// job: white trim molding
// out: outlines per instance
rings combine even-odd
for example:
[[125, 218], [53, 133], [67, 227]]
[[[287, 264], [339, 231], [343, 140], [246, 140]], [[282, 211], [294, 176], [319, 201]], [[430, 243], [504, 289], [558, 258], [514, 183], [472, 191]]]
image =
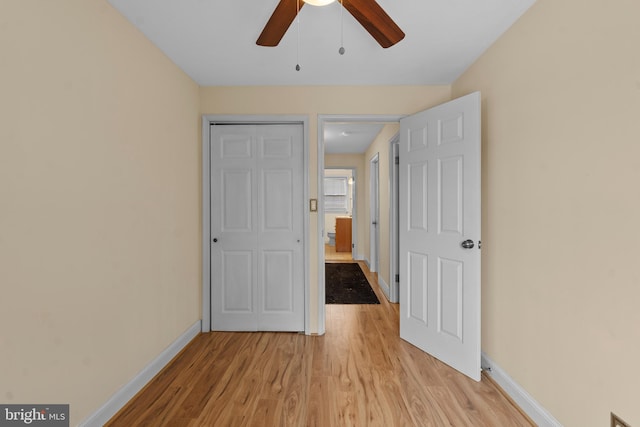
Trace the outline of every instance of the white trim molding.
[[562, 427], [562, 424], [557, 420], [545, 409], [528, 393], [518, 384], [501, 368], [482, 351], [481, 360], [481, 364], [482, 368], [527, 415], [540, 427]]
[[132, 379], [120, 389], [105, 403], [96, 411], [79, 424], [80, 427], [89, 427], [102, 426], [107, 422], [121, 409], [152, 379], [183, 349], [198, 335], [201, 333], [201, 322], [199, 319], [181, 335]]
[[393, 302], [391, 300], [390, 293], [391, 291], [389, 286], [379, 274], [378, 276], [378, 284], [381, 289], [389, 302]]

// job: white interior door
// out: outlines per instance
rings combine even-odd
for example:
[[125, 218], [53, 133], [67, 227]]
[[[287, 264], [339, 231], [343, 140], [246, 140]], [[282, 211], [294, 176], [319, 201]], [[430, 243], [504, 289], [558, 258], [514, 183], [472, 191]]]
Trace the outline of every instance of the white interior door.
[[390, 276], [391, 282], [389, 296], [390, 302], [397, 303], [399, 298], [399, 267], [400, 263], [399, 256], [399, 135], [396, 135], [390, 146], [389, 166], [390, 174], [390, 262]]
[[377, 153], [370, 161], [370, 254], [370, 263], [369, 268], [371, 272], [378, 272], [379, 250], [379, 157]]
[[304, 331], [303, 212], [303, 125], [211, 125], [211, 287], [212, 330], [253, 331]]
[[480, 379], [480, 225], [480, 93], [474, 93], [400, 120], [400, 333], [401, 337], [475, 380]]

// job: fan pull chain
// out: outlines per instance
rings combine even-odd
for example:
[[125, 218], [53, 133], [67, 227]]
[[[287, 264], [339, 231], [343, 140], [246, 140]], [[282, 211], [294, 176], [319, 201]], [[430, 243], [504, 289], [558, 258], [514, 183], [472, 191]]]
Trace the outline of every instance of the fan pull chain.
[[344, 30], [343, 19], [344, 11], [343, 0], [340, 0], [341, 8], [340, 24], [341, 28], [341, 46], [338, 51], [340, 55], [344, 55], [345, 51], [344, 44]]
[[297, 0], [296, 3], [297, 11], [296, 15], [297, 27], [297, 42], [296, 63], [297, 61], [296, 68], [295, 66], [296, 71], [300, 71], [301, 69], [299, 62], [300, 62], [300, 14], [300, 8], [299, 4], [300, 0]]

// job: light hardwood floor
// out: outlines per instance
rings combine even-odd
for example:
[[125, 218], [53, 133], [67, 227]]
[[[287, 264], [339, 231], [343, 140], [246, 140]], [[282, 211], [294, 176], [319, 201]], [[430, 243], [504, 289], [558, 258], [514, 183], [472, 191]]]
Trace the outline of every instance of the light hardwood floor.
[[478, 384], [400, 339], [398, 335], [398, 306], [388, 303], [364, 264], [360, 262], [381, 301], [380, 305], [326, 305], [326, 335], [310, 336], [288, 333], [240, 333], [218, 332], [202, 334], [192, 341], [181, 354], [106, 425], [111, 426], [186, 426], [190, 427], [211, 426], [315, 426], [319, 427], [352, 426], [390, 427], [395, 426], [488, 426], [534, 426], [486, 376]]
[[331, 246], [325, 243], [325, 261], [352, 261], [352, 256], [351, 252], [336, 252], [335, 246]]

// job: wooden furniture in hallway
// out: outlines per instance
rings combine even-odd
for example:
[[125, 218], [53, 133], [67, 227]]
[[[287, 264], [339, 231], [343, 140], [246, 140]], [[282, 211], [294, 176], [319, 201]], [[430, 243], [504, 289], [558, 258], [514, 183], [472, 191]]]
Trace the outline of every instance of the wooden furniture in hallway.
[[220, 426], [344, 427], [444, 426], [529, 427], [536, 425], [521, 413], [491, 380], [473, 381], [399, 338], [398, 304], [389, 304], [364, 262], [359, 262], [382, 304], [376, 305], [326, 305], [326, 334], [322, 336], [270, 332], [250, 333], [216, 332], [199, 335], [155, 378], [108, 423], [109, 427], [154, 426], [183, 426], [187, 427]]
[[336, 223], [335, 227], [336, 233], [335, 239], [336, 245], [336, 252], [351, 252], [352, 248], [352, 218], [348, 217], [336, 217]]

